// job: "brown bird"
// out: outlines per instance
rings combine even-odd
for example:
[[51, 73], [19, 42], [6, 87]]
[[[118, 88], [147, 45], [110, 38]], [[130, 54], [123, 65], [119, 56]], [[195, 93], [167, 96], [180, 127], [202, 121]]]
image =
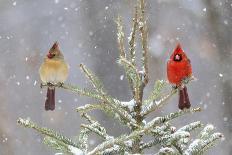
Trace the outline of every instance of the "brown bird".
[[44, 61], [40, 67], [39, 72], [41, 80], [44, 84], [48, 85], [47, 92], [47, 97], [45, 103], [45, 110], [54, 110], [55, 108], [55, 85], [64, 83], [68, 76], [68, 66], [64, 59], [64, 57], [59, 48], [58, 42], [55, 42], [44, 59]]

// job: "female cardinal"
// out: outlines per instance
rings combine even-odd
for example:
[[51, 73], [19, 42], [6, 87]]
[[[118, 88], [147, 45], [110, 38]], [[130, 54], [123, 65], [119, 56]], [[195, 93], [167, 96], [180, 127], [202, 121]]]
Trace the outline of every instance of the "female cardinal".
[[39, 72], [42, 82], [48, 85], [47, 92], [47, 97], [45, 103], [45, 110], [54, 110], [55, 108], [55, 86], [53, 86], [57, 84], [61, 84], [67, 79], [68, 73], [68, 66], [64, 59], [64, 57], [59, 48], [58, 42], [55, 42], [49, 51], [47, 55], [44, 59], [44, 61], [40, 67]]
[[178, 44], [171, 56], [167, 63], [167, 76], [170, 83], [176, 85], [174, 86], [179, 88], [179, 106], [178, 104], [179, 109], [190, 108], [191, 105], [189, 99], [186, 86], [183, 84], [183, 80], [192, 77], [192, 69], [190, 61], [187, 56], [182, 49], [180, 45], [181, 44]]

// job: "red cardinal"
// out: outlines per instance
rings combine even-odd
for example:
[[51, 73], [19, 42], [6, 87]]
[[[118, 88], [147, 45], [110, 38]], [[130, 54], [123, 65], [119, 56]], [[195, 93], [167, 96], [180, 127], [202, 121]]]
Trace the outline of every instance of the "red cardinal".
[[170, 83], [175, 85], [175, 87], [179, 87], [179, 106], [178, 104], [179, 109], [183, 110], [185, 108], [189, 109], [191, 105], [189, 99], [186, 86], [181, 82], [184, 80], [184, 79], [192, 77], [192, 69], [190, 61], [187, 56], [182, 49], [180, 45], [181, 44], [178, 44], [170, 58], [167, 63], [167, 76]]

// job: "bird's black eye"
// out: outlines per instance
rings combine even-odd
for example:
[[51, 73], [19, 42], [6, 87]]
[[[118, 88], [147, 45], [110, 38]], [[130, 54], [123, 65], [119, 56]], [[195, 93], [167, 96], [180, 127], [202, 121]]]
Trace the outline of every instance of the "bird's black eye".
[[174, 61], [181, 61], [182, 59], [182, 55], [180, 54], [176, 54], [174, 57]]

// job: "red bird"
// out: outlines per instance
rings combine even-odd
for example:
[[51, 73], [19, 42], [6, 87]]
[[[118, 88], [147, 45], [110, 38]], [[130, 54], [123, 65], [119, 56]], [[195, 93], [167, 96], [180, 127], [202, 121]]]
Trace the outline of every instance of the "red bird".
[[180, 45], [181, 44], [178, 44], [167, 63], [167, 76], [170, 83], [179, 88], [179, 106], [178, 104], [179, 109], [183, 110], [185, 108], [190, 108], [191, 106], [188, 95], [186, 86], [181, 82], [186, 79], [192, 77], [192, 69], [190, 61], [187, 56], [182, 49]]

